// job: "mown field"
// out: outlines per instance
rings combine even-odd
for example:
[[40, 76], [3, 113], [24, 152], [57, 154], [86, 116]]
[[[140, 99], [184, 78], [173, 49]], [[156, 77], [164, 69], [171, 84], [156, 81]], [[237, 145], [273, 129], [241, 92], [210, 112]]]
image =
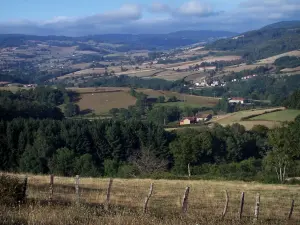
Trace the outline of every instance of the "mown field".
[[[280, 120], [269, 120], [261, 119], [253, 120], [253, 118], [256, 118], [260, 116], [266, 116], [272, 113], [277, 113], [273, 111], [284, 112], [285, 112], [284, 107], [279, 107], [277, 108], [262, 109], [254, 110], [250, 110], [242, 111], [234, 113], [230, 113], [228, 114], [215, 117], [212, 121], [213, 122], [217, 123], [223, 125], [221, 126], [231, 125], [235, 123], [238, 123], [244, 126], [248, 130], [253, 128], [253, 126], [258, 125], [262, 125], [266, 126], [270, 128], [273, 128], [280, 125]], [[256, 117], [251, 118], [247, 119], [243, 119], [252, 116], [258, 116]], [[279, 110], [284, 110], [282, 111], [277, 111]]]
[[[92, 110], [95, 114], [99, 115], [108, 113], [110, 109], [115, 108], [127, 108], [130, 106], [135, 104], [136, 99], [129, 94], [129, 88], [107, 87], [103, 87], [99, 88], [71, 88], [69, 89], [80, 93], [80, 99], [77, 103], [82, 111]], [[173, 96], [177, 97], [179, 101], [184, 101], [186, 102], [164, 103], [167, 105], [176, 105], [180, 107], [184, 107], [185, 105], [193, 107], [212, 107], [216, 105], [219, 100], [218, 98], [206, 97], [185, 94], [181, 94], [176, 92], [155, 90], [149, 89], [137, 89], [136, 92], [142, 92], [146, 94], [150, 97], [156, 97], [163, 96], [167, 99]]]
[[116, 92], [90, 93], [81, 93], [80, 95], [80, 99], [77, 103], [79, 106], [81, 111], [87, 111], [92, 110], [93, 113], [98, 114], [108, 113], [110, 109], [115, 108], [127, 108], [130, 106], [135, 104], [136, 100], [136, 98], [132, 97], [128, 92], [124, 91], [114, 91]]
[[297, 116], [300, 115], [300, 110], [285, 110], [281, 111], [278, 111], [262, 115], [260, 115], [256, 117], [249, 119], [254, 121], [257, 120], [276, 121], [284, 122], [285, 121], [294, 121]]
[[[0, 217], [2, 224], [43, 224], [47, 225], [74, 224], [106, 224], [127, 225], [131, 224], [144, 225], [168, 225], [199, 224], [203, 225], [224, 224], [253, 224], [255, 201], [256, 194], [260, 193], [260, 211], [257, 224], [299, 224], [300, 212], [297, 208], [300, 198], [300, 186], [274, 185], [267, 185], [255, 183], [220, 181], [169, 180], [131, 179], [114, 179], [112, 185], [109, 208], [105, 209], [104, 205], [108, 183], [108, 179], [96, 178], [82, 178], [79, 185], [80, 205], [75, 204], [76, 200], [74, 178], [54, 177], [53, 199], [51, 205], [48, 204], [49, 192], [49, 176], [28, 176], [27, 203], [18, 207], [0, 206]], [[184, 215], [181, 210], [184, 192], [186, 187], [190, 187], [187, 211]], [[153, 194], [149, 201], [147, 213], [143, 213], [144, 200], [149, 191], [149, 186], [153, 182]], [[242, 220], [238, 219], [241, 192], [245, 192], [245, 200]], [[225, 203], [224, 190], [228, 190], [229, 196], [228, 210], [223, 221], [221, 217]], [[295, 199], [295, 209], [291, 220], [287, 222], [292, 200]]]

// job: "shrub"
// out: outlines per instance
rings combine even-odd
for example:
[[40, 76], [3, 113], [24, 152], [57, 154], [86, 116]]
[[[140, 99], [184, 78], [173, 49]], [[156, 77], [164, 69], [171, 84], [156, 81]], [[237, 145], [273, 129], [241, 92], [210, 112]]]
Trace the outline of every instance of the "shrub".
[[17, 204], [20, 202], [24, 202], [26, 197], [25, 192], [26, 194], [26, 185], [28, 185], [23, 183], [18, 179], [10, 176], [4, 175], [0, 175], [0, 204], [12, 205]]

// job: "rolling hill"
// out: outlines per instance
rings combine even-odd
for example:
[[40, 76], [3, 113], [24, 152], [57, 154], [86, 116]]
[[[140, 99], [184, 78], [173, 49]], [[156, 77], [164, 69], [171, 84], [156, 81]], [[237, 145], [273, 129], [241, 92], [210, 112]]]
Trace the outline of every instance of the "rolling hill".
[[218, 40], [206, 46], [207, 49], [213, 50], [232, 51], [240, 54], [246, 59], [250, 61], [266, 58], [275, 55], [290, 51], [296, 50], [300, 48], [300, 21], [286, 21], [269, 25], [262, 28], [258, 30], [255, 30], [244, 33], [232, 38]]
[[69, 44], [77, 45], [77, 42], [84, 42], [93, 41], [99, 43], [120, 44], [123, 46], [118, 46], [116, 50], [120, 51], [124, 51], [144, 49], [168, 49], [193, 44], [199, 42], [206, 42], [211, 40], [215, 40], [224, 37], [231, 37], [238, 34], [237, 33], [226, 31], [216, 31], [204, 30], [192, 31], [181, 31], [165, 34], [111, 34], [93, 35], [78, 37], [54, 36], [37, 36], [33, 35], [11, 34], [0, 34], [0, 47], [20, 47], [18, 46], [23, 45], [28, 41], [37, 41], [48, 42], [52, 41], [59, 42], [69, 42]]

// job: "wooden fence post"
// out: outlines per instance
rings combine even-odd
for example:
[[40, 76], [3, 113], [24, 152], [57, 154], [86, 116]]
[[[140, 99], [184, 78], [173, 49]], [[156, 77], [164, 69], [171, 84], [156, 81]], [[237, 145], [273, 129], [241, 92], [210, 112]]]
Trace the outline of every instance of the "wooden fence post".
[[293, 198], [292, 202], [289, 214], [288, 219], [290, 220], [291, 219], [294, 208], [294, 200]]
[[260, 194], [258, 193], [256, 197], [256, 200], [254, 214], [254, 221], [255, 223], [258, 219], [259, 214], [260, 200]]
[[113, 180], [114, 179], [110, 178], [109, 183], [107, 189], [106, 199], [105, 204], [105, 209], [107, 210], [109, 209], [110, 197], [112, 186]]
[[185, 192], [183, 197], [182, 206], [182, 212], [185, 213], [187, 212], [188, 200], [190, 189], [190, 187], [186, 187]]
[[53, 188], [54, 180], [54, 176], [52, 173], [50, 176], [49, 192], [49, 203], [50, 205], [53, 199]]
[[190, 163], [188, 163], [188, 176], [190, 179], [191, 176]]
[[226, 200], [223, 212], [222, 213], [222, 220], [224, 218], [227, 212], [229, 201], [229, 196], [227, 190], [225, 190], [225, 196]]
[[240, 221], [242, 219], [242, 215], [244, 206], [244, 196], [245, 196], [244, 192], [242, 192], [241, 197], [240, 203], [239, 216]]
[[80, 179], [79, 175], [76, 175], [75, 180], [75, 187], [76, 199], [76, 203], [79, 204], [80, 203], [80, 199], [79, 186], [79, 179]]
[[26, 176], [24, 179], [23, 183], [22, 194], [22, 201], [25, 202], [26, 198], [26, 194], [28, 181], [28, 177]]
[[143, 211], [145, 214], [147, 212], [147, 208], [149, 200], [152, 195], [153, 191], [153, 183], [151, 183], [148, 195], [145, 199]]

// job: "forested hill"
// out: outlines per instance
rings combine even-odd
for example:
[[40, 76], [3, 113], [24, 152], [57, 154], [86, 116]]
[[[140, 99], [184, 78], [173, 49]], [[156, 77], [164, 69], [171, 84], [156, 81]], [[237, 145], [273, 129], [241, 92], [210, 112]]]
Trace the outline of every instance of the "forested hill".
[[127, 47], [124, 51], [138, 49], [147, 49], [160, 48], [164, 49], [173, 48], [181, 46], [193, 44], [199, 42], [205, 42], [211, 40], [215, 40], [221, 38], [227, 37], [231, 37], [238, 34], [232, 32], [224, 31], [197, 30], [199, 31], [181, 31], [165, 34], [136, 34], [138, 35], [130, 34], [112, 34], [94, 35], [78, 37], [54, 36], [37, 36], [33, 35], [11, 34], [0, 34], [0, 47], [18, 47], [24, 44], [28, 41], [34, 40], [35, 41], [44, 41], [42, 42], [54, 41], [58, 42], [63, 41], [73, 42], [75, 45], [77, 41], [78, 42], [95, 41], [95, 42], [116, 44], [122, 44]]
[[286, 21], [269, 25], [257, 30], [250, 31], [233, 38], [222, 39], [208, 45], [207, 48], [209, 49], [224, 50], [233, 51], [241, 54], [246, 59], [251, 60], [255, 60], [264, 58], [279, 54], [290, 51], [295, 50], [300, 48], [300, 21]]

